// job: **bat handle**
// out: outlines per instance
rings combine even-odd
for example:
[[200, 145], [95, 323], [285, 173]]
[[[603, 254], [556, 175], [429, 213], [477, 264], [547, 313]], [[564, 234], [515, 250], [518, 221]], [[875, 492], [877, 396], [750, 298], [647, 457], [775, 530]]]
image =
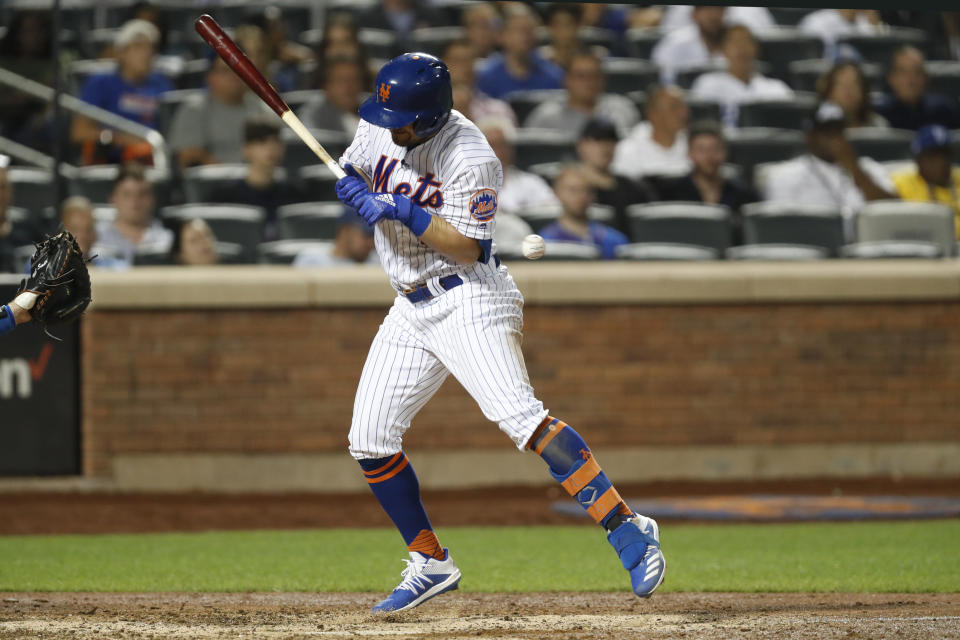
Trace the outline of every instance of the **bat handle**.
[[344, 171], [319, 143], [306, 127], [293, 112], [292, 110], [287, 110], [282, 114], [281, 118], [322, 161], [338, 179], [344, 178], [346, 175]]

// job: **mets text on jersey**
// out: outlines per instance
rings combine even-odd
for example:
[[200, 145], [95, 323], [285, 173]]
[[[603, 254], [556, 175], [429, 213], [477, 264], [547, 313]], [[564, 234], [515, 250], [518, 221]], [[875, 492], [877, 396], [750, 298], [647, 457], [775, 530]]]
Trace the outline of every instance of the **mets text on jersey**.
[[[407, 182], [398, 183], [393, 191], [394, 194], [408, 196], [415, 205], [422, 207], [440, 208], [443, 204], [443, 196], [440, 188], [443, 183], [436, 181], [433, 173], [428, 172], [423, 176], [418, 178], [416, 190]], [[374, 170], [372, 182], [373, 186], [372, 192], [385, 192], [388, 184], [399, 160], [395, 158], [388, 159], [386, 155], [381, 155]], [[428, 194], [428, 189], [435, 189]]]

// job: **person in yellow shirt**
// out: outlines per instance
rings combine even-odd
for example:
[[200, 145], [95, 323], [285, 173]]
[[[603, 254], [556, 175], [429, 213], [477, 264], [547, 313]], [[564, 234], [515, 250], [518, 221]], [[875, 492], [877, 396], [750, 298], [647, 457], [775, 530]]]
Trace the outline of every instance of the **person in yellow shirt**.
[[955, 218], [955, 231], [960, 241], [960, 168], [952, 167], [952, 151], [949, 131], [941, 125], [928, 125], [919, 129], [911, 145], [911, 151], [915, 161], [915, 168], [902, 170], [891, 177], [899, 195], [903, 200], [941, 203], [949, 206], [953, 209]]

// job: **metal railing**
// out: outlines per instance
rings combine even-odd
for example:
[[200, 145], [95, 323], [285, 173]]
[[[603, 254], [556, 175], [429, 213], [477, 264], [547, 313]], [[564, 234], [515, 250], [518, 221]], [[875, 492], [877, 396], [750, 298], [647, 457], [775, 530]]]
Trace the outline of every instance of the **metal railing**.
[[[90, 104], [66, 93], [60, 93], [59, 98], [59, 105], [69, 111], [80, 114], [109, 127], [145, 140], [152, 147], [153, 167], [164, 172], [169, 171], [166, 139], [158, 131]], [[0, 84], [48, 102], [54, 101], [54, 90], [50, 87], [0, 67]], [[50, 159], [45, 161], [51, 169], [54, 161]], [[18, 155], [22, 155], [23, 149], [18, 149]]]

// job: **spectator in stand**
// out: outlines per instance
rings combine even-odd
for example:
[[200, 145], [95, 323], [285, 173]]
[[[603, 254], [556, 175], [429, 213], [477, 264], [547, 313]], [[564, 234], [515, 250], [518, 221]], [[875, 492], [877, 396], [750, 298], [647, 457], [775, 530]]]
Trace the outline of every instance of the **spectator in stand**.
[[893, 174], [892, 179], [899, 197], [907, 201], [933, 202], [947, 205], [954, 210], [956, 238], [960, 241], [960, 169], [952, 166], [953, 157], [949, 130], [939, 125], [928, 125], [918, 130], [911, 145], [911, 150], [916, 166]]
[[603, 259], [614, 259], [616, 247], [629, 243], [627, 236], [612, 227], [588, 219], [587, 212], [593, 201], [594, 193], [589, 181], [580, 168], [573, 166], [567, 166], [559, 173], [554, 182], [555, 193], [562, 206], [562, 214], [558, 220], [540, 230], [540, 234], [546, 242], [575, 242], [596, 246]]
[[813, 12], [804, 17], [798, 25], [799, 30], [806, 34], [822, 38], [824, 46], [824, 58], [833, 59], [837, 56], [836, 41], [842, 36], [858, 34], [868, 35], [879, 33], [885, 28], [877, 11], [869, 9], [823, 9]]
[[[547, 9], [545, 21], [550, 34], [550, 43], [539, 47], [537, 51], [543, 59], [553, 62], [563, 69], [567, 70], [575, 56], [585, 48], [579, 36], [579, 30], [583, 11], [580, 5], [572, 3], [552, 3]], [[602, 59], [609, 55], [609, 51], [604, 47], [596, 45], [589, 47], [589, 51], [594, 54], [597, 58]]]
[[591, 117], [600, 117], [612, 121], [623, 135], [629, 132], [639, 120], [639, 115], [634, 102], [622, 95], [604, 93], [605, 79], [601, 61], [593, 52], [582, 50], [574, 55], [565, 73], [566, 101], [546, 101], [537, 106], [530, 114], [524, 123], [525, 127], [552, 129], [567, 132], [579, 132]]
[[[731, 6], [725, 10], [724, 21], [725, 25], [743, 25], [749, 28], [753, 34], [764, 30], [775, 29], [777, 25], [773, 16], [766, 7], [753, 7]], [[693, 7], [689, 5], [669, 5], [663, 15], [658, 27], [665, 32], [693, 25]]]
[[214, 193], [211, 198], [217, 202], [244, 204], [259, 206], [265, 209], [267, 216], [264, 237], [267, 241], [277, 239], [276, 212], [278, 207], [302, 200], [300, 192], [289, 183], [277, 180], [277, 170], [283, 160], [284, 147], [280, 137], [280, 128], [276, 118], [264, 116], [248, 119], [244, 126], [244, 138], [243, 155], [247, 165], [247, 174], [245, 178]]
[[897, 48], [891, 56], [887, 79], [891, 91], [886, 93], [876, 108], [878, 113], [894, 128], [915, 130], [930, 124], [938, 124], [951, 129], [960, 128], [960, 104], [955, 96], [949, 96], [927, 92], [928, 77], [924, 68], [925, 56], [916, 48], [908, 45]]
[[173, 239], [170, 251], [170, 263], [175, 265], [188, 266], [208, 266], [218, 264], [220, 260], [216, 243], [216, 238], [212, 230], [206, 221], [196, 218], [182, 223], [173, 235]]
[[[53, 85], [54, 67], [51, 51], [51, 24], [50, 11], [13, 11], [7, 32], [0, 41], [0, 67], [49, 86]], [[49, 135], [43, 130], [48, 112], [48, 103], [20, 91], [5, 90], [0, 93], [0, 134], [32, 147], [43, 148]]]
[[64, 229], [73, 234], [76, 238], [82, 254], [87, 259], [94, 258], [90, 265], [102, 269], [120, 269], [129, 267], [128, 263], [105, 253], [95, 254], [92, 249], [97, 245], [97, 232], [92, 203], [84, 196], [73, 196], [65, 199], [61, 206], [60, 219]]
[[[156, 128], [160, 96], [173, 88], [169, 80], [161, 74], [152, 70], [159, 33], [154, 25], [143, 20], [130, 20], [122, 26], [114, 40], [114, 47], [117, 53], [118, 68], [115, 72], [89, 77], [81, 91], [81, 100], [148, 127]], [[91, 119], [79, 114], [74, 116], [71, 132], [72, 141], [83, 146], [83, 159], [85, 164], [128, 162], [132, 160], [151, 161], [152, 149], [146, 141], [122, 132], [103, 128]]]
[[336, 56], [358, 56], [367, 61], [368, 54], [359, 39], [358, 26], [352, 15], [348, 13], [334, 13], [329, 16], [324, 24], [322, 36], [315, 55], [317, 61]]
[[540, 209], [560, 206], [553, 191], [547, 182], [535, 174], [521, 170], [514, 165], [516, 130], [508, 120], [490, 118], [476, 123], [479, 129], [484, 135], [502, 165], [503, 177], [501, 189], [499, 193], [498, 212], [516, 213], [531, 209]]
[[462, 113], [474, 122], [488, 118], [505, 118], [515, 125], [516, 117], [511, 107], [505, 102], [488, 96], [475, 90], [475, 68], [477, 59], [472, 46], [466, 40], [454, 40], [445, 48], [441, 57], [447, 65], [451, 79], [453, 92], [454, 108]]
[[692, 167], [690, 173], [682, 177], [662, 182], [660, 186], [660, 198], [664, 200], [699, 202], [726, 205], [732, 212], [734, 244], [742, 244], [742, 224], [741, 209], [744, 205], [761, 200], [754, 189], [735, 178], [724, 177], [723, 167], [727, 159], [726, 143], [720, 123], [708, 121], [703, 121], [692, 124], [688, 136], [688, 153]]
[[689, 117], [689, 109], [686, 104], [682, 90], [676, 87], [655, 84], [648, 87], [645, 109], [646, 121], [637, 124], [626, 138], [622, 139], [617, 145], [612, 168], [613, 172], [635, 179], [648, 175], [675, 175], [685, 173], [689, 168], [686, 133]]
[[278, 6], [254, 6], [246, 16], [241, 24], [256, 26], [264, 35], [264, 56], [268, 63], [263, 69], [271, 83], [280, 93], [297, 89], [299, 74], [299, 65], [315, 60], [313, 51], [308, 47], [288, 39], [285, 26], [281, 16], [282, 12]]
[[851, 60], [838, 63], [820, 78], [817, 83], [817, 95], [822, 101], [833, 102], [844, 110], [846, 127], [888, 127], [888, 122], [873, 110], [869, 98], [870, 93], [868, 83], [859, 65]]
[[97, 242], [92, 251], [93, 253], [114, 257], [128, 265], [133, 265], [135, 256], [138, 250], [147, 249], [162, 251], [169, 250], [173, 240], [173, 234], [155, 218], [155, 200], [152, 184], [147, 180], [143, 166], [132, 163], [123, 166], [115, 182], [110, 201], [117, 211], [114, 221], [101, 223], [97, 227]]
[[[218, 56], [214, 61], [208, 74], [208, 89], [205, 93], [183, 103], [178, 109], [173, 119], [169, 136], [171, 149], [175, 152], [181, 167], [218, 163], [237, 163], [243, 160], [243, 134], [245, 121], [251, 117], [272, 112]], [[259, 51], [259, 55], [250, 59], [262, 56], [263, 34], [257, 27], [247, 26], [237, 29], [236, 39], [241, 48], [248, 52]]]
[[739, 103], [751, 100], [789, 100], [794, 96], [793, 91], [782, 80], [766, 77], [756, 71], [756, 63], [759, 50], [758, 43], [749, 29], [742, 25], [733, 25], [726, 28], [723, 38], [722, 52], [726, 62], [726, 70], [706, 73], [697, 77], [691, 89], [691, 97], [714, 101], [723, 105], [723, 119], [725, 126], [737, 127], [739, 115]]
[[351, 135], [355, 133], [359, 122], [357, 111], [363, 94], [373, 83], [368, 71], [359, 57], [351, 56], [335, 56], [322, 61], [318, 69], [322, 91], [302, 106], [300, 118], [307, 127], [326, 130], [343, 131]]
[[674, 82], [676, 73], [686, 68], [703, 65], [713, 62], [722, 63], [722, 44], [724, 29], [725, 7], [719, 6], [695, 6], [692, 12], [693, 24], [667, 33], [657, 44], [652, 51], [651, 60], [661, 68], [661, 80], [668, 84]]
[[412, 50], [411, 32], [415, 29], [434, 25], [433, 13], [430, 7], [423, 3], [412, 0], [382, 0], [361, 15], [359, 22], [366, 28], [390, 31], [396, 35], [396, 44], [394, 50], [394, 56]]
[[499, 12], [495, 5], [489, 2], [480, 2], [465, 7], [462, 14], [461, 21], [465, 31], [466, 40], [472, 47], [476, 57], [480, 60], [486, 59], [496, 51], [498, 46], [498, 35], [503, 27], [503, 21]]
[[0, 154], [0, 272], [14, 272], [18, 270], [14, 257], [14, 251], [20, 243], [19, 239], [15, 237], [15, 232], [12, 221], [8, 219], [8, 210], [12, 201], [12, 185], [9, 180], [7, 170], [10, 160], [8, 156]]
[[345, 207], [341, 216], [336, 238], [332, 246], [306, 249], [298, 253], [293, 262], [294, 267], [316, 267], [349, 266], [360, 264], [379, 264], [379, 258], [374, 245], [374, 229], [352, 209]]
[[543, 59], [535, 50], [537, 18], [525, 5], [519, 4], [512, 7], [505, 20], [501, 39], [503, 52], [494, 54], [481, 64], [477, 72], [476, 88], [491, 97], [502, 99], [514, 91], [537, 89], [560, 89], [563, 85], [563, 71], [556, 65]]
[[591, 119], [581, 130], [577, 144], [577, 153], [582, 174], [594, 190], [596, 203], [613, 207], [615, 215], [613, 226], [627, 236], [630, 232], [626, 209], [629, 205], [649, 202], [657, 199], [651, 186], [642, 178], [635, 181], [613, 172], [611, 167], [619, 137], [616, 126], [608, 120], [600, 119]]
[[848, 241], [854, 238], [854, 216], [866, 201], [895, 198], [893, 184], [880, 164], [868, 157], [857, 157], [855, 150], [844, 135], [845, 113], [837, 104], [826, 102], [819, 105], [807, 123], [806, 140], [808, 152], [796, 158], [773, 167], [767, 177], [765, 199], [787, 203], [807, 203], [834, 206], [843, 213]]

